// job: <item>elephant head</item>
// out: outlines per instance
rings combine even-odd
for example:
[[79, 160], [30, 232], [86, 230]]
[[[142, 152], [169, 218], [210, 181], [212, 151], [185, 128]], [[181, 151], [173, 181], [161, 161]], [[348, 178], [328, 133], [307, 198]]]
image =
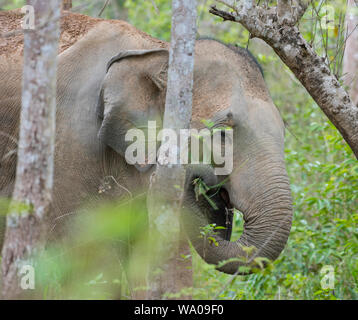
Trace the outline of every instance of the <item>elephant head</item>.
[[[187, 233], [195, 248], [206, 262], [217, 265], [221, 262], [230, 259], [228, 263], [218, 265], [218, 270], [231, 274], [238, 273], [238, 267], [255, 265], [259, 256], [273, 260], [277, 258], [286, 244], [291, 226], [292, 212], [290, 187], [284, 160], [284, 124], [269, 94], [260, 69], [254, 59], [246, 50], [230, 47], [213, 40], [199, 40], [196, 46], [194, 80], [192, 128], [203, 128], [203, 119], [210, 120], [214, 127], [226, 125], [233, 129], [233, 172], [226, 176], [216, 176], [213, 166], [193, 165], [188, 167], [183, 222]], [[155, 120], [161, 127], [165, 103], [166, 84], [168, 65], [168, 51], [164, 49], [154, 50], [132, 51], [123, 52], [109, 61], [107, 74], [103, 82], [97, 110], [101, 123], [99, 137], [102, 142], [123, 156], [128, 145], [125, 139], [126, 132], [132, 128], [146, 128], [149, 120]], [[243, 213], [244, 223], [244, 231], [239, 240], [230, 243], [233, 208]], [[208, 185], [220, 184], [220, 188], [207, 194], [215, 204], [215, 208], [201, 195], [198, 199], [193, 182], [197, 177]], [[200, 236], [200, 228], [212, 223], [226, 228], [215, 233], [215, 244]], [[136, 166], [139, 171], [147, 171], [151, 166]]]

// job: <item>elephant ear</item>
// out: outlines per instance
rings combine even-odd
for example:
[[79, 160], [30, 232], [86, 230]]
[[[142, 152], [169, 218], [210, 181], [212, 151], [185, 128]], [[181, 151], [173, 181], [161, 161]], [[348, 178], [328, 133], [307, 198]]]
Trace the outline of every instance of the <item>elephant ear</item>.
[[[167, 80], [169, 53], [167, 49], [155, 49], [153, 50], [134, 50], [124, 51], [115, 56], [108, 61], [106, 72], [107, 74], [101, 87], [96, 111], [97, 115], [102, 122], [100, 130], [98, 135], [102, 143], [103, 143], [115, 150], [115, 151], [124, 157], [128, 145], [125, 141], [125, 135], [128, 130], [133, 128], [128, 127], [128, 121], [123, 121], [121, 115], [124, 109], [135, 118], [131, 119], [126, 119], [135, 124], [140, 117], [141, 121], [147, 123], [148, 119], [145, 119], [145, 112], [133, 109], [133, 105], [125, 104], [117, 107], [106, 109], [105, 94], [106, 85], [110, 72], [123, 72], [120, 68], [112, 71], [111, 70], [114, 64], [117, 64], [124, 60], [138, 58], [138, 68], [134, 59], [133, 62], [135, 67], [131, 69], [131, 77], [135, 77], [142, 80], [137, 83], [142, 83], [145, 88], [149, 82], [153, 88], [159, 92], [165, 92], [167, 85]], [[116, 77], [117, 81], [122, 82], [123, 78], [123, 83], [118, 85], [118, 92], [120, 88], [126, 85], [128, 74], [123, 73], [123, 77]], [[135, 165], [139, 171], [144, 172], [148, 170], [153, 165]], [[140, 110], [146, 110], [154, 106], [142, 106]], [[162, 110], [151, 110], [151, 112], [160, 113], [163, 111]], [[143, 124], [138, 123], [139, 126]]]
[[[131, 57], [137, 57], [159, 53], [163, 53], [167, 55], [168, 58], [162, 63], [159, 66], [157, 65], [148, 66], [143, 75], [147, 77], [161, 91], [166, 90], [167, 82], [167, 78], [169, 62], [169, 51], [166, 49], [154, 49], [150, 50], [129, 50], [120, 52], [119, 54], [111, 58], [107, 64], [106, 71], [107, 75], [113, 64], [117, 63], [124, 59]], [[103, 120], [104, 109], [103, 92], [103, 85], [100, 91], [96, 112], [99, 118]]]
[[[151, 50], [133, 50], [123, 51], [121, 52], [117, 55], [111, 58], [112, 59], [108, 62], [106, 72], [108, 73], [109, 70], [114, 63], [121, 61], [121, 60], [129, 57], [142, 56], [158, 53], [165, 52], [163, 53], [169, 54], [169, 51], [166, 49], [155, 49]], [[167, 71], [168, 63], [165, 63], [166, 67]]]

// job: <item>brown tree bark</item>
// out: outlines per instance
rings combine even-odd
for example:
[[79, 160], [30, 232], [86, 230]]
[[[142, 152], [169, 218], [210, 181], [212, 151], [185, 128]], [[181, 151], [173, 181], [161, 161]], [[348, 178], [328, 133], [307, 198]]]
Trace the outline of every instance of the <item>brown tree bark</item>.
[[32, 296], [33, 290], [23, 290], [20, 273], [24, 267], [34, 268], [36, 274], [36, 258], [44, 248], [48, 221], [50, 215], [53, 179], [53, 168], [55, 125], [56, 91], [57, 57], [60, 28], [59, 24], [61, 4], [61, 0], [28, 0], [27, 4], [34, 7], [36, 25], [34, 30], [25, 30], [24, 41], [24, 60], [22, 105], [16, 179], [12, 202], [7, 218], [7, 226], [2, 255], [2, 295], [8, 299]]
[[[192, 286], [192, 277], [191, 270], [187, 268], [189, 260], [184, 260], [180, 254], [190, 254], [187, 242], [181, 236], [179, 217], [183, 199], [186, 170], [180, 163], [180, 149], [176, 148], [178, 144], [168, 147], [174, 154], [178, 164], [169, 165], [165, 153], [160, 153], [156, 171], [152, 177], [148, 204], [151, 239], [151, 244], [155, 242], [154, 255], [152, 261], [148, 295], [147, 299], [161, 299], [165, 293], [177, 293], [185, 287]], [[172, 0], [172, 30], [166, 101], [163, 128], [172, 129], [176, 132], [178, 139], [180, 129], [188, 129], [191, 122], [195, 39], [196, 35], [196, 19], [197, 15], [196, 0]]]
[[358, 105], [358, 26], [358, 15], [353, 9], [358, 9], [358, 8], [354, 0], [347, 0], [346, 25], [346, 33], [347, 37], [346, 40], [344, 57], [343, 64], [343, 75], [344, 83], [347, 87], [352, 101], [355, 105]]
[[231, 8], [231, 12], [224, 11], [212, 6], [210, 12], [215, 15], [219, 16], [226, 20], [237, 22], [241, 24], [250, 32], [252, 37], [260, 38], [270, 45], [283, 62], [288, 66], [329, 119], [334, 124], [353, 151], [358, 159], [358, 107], [352, 101], [350, 97], [326, 64], [324, 59], [320, 57], [316, 53], [303, 37], [296, 25], [307, 9], [307, 5], [301, 0], [293, 1], [297, 5], [291, 6], [289, 13], [286, 8], [287, 0], [279, 0], [277, 7], [268, 7], [256, 5], [254, 0], [243, 0], [239, 1], [229, 0], [215, 0]]

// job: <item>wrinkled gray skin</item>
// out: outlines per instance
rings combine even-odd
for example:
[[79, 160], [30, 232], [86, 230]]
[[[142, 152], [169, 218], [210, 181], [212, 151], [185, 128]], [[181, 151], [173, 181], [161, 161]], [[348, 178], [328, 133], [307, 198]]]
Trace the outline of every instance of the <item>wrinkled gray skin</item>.
[[[187, 178], [187, 188], [183, 218], [187, 234], [198, 252], [208, 263], [216, 264], [230, 258], [244, 258], [245, 262], [230, 262], [219, 268], [222, 272], [234, 274], [239, 266], [250, 264], [255, 257], [277, 258], [285, 246], [290, 231], [292, 214], [290, 188], [284, 161], [284, 124], [270, 97], [259, 68], [245, 50], [235, 51], [213, 40], [200, 40], [196, 44], [193, 117], [192, 127], [202, 128], [201, 119], [210, 119], [218, 125], [230, 125], [234, 130], [234, 169], [220, 192], [213, 197], [219, 209], [215, 211], [201, 196], [197, 202], [191, 181], [200, 176], [209, 186], [221, 181], [227, 177], [216, 177], [210, 167], [198, 166], [189, 168]], [[112, 182], [112, 189], [102, 194], [97, 193], [104, 178], [110, 176], [133, 193], [147, 190], [152, 167], [145, 174], [138, 168], [128, 165], [123, 158], [125, 148], [124, 135], [128, 129], [145, 125], [148, 120], [157, 120], [160, 124], [163, 117], [168, 61], [167, 44], [146, 36], [124, 23], [118, 24], [104, 22], [99, 24], [84, 37], [59, 56], [57, 126], [54, 189], [54, 213], [57, 218], [77, 210], [84, 203], [95, 203], [102, 198], [122, 197], [126, 193]], [[2, 132], [0, 150], [1, 161], [0, 176], [0, 196], [10, 196], [13, 188], [16, 162], [15, 154], [8, 154], [16, 146], [8, 136], [17, 136], [21, 86], [20, 81], [21, 66], [11, 66], [13, 79], [9, 79], [9, 73], [0, 75], [0, 123]], [[237, 242], [230, 242], [232, 212], [225, 209], [238, 208], [244, 215], [245, 224], [243, 234]], [[216, 236], [219, 246], [212, 245], [199, 237], [199, 228], [210, 223], [227, 226], [229, 230], [221, 230]], [[120, 53], [127, 52], [125, 57], [117, 58], [106, 71], [109, 60]], [[242, 245], [257, 247], [250, 255], [243, 249]]]

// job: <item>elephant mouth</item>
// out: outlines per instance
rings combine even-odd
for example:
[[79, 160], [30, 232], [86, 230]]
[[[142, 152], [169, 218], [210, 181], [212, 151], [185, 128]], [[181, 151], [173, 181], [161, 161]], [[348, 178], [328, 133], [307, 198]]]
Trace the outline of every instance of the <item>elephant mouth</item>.
[[[287, 241], [291, 227], [292, 213], [292, 201], [288, 177], [281, 161], [279, 167], [275, 169], [270, 162], [270, 167], [261, 165], [260, 170], [253, 170], [254, 176], [244, 175], [230, 176], [229, 181], [216, 175], [214, 171], [208, 166], [188, 167], [187, 172], [187, 189], [184, 205], [188, 210], [183, 210], [184, 226], [189, 239], [198, 253], [207, 263], [217, 265], [217, 270], [230, 274], [238, 274], [239, 266], [261, 268], [266, 263], [256, 262], [256, 258], [264, 258], [272, 261], [276, 259], [282, 251]], [[236, 211], [242, 212], [244, 223], [242, 233], [238, 239], [230, 242], [233, 226], [233, 216]], [[245, 186], [249, 187], [254, 184], [256, 188], [244, 189]], [[246, 275], [251, 269], [242, 272]], [[270, 175], [265, 171], [270, 168]], [[264, 175], [259, 174], [265, 169]], [[234, 261], [226, 262], [231, 259], [237, 259]], [[261, 180], [260, 187], [256, 187]], [[248, 179], [247, 184], [243, 179]], [[208, 227], [214, 225], [214, 228]]]
[[[209, 189], [204, 196], [204, 194], [198, 195], [197, 191], [194, 187], [191, 193], [191, 201], [195, 202], [194, 206], [195, 206], [197, 210], [195, 210], [199, 215], [204, 216], [206, 225], [212, 227], [214, 232], [222, 238], [230, 242], [233, 226], [234, 206], [232, 205], [228, 191], [224, 187]], [[193, 184], [195, 187], [195, 183], [193, 180]]]
[[219, 191], [219, 195], [221, 199], [224, 203], [226, 208], [230, 210], [233, 210], [234, 208], [231, 203], [230, 201], [230, 197], [228, 192], [225, 188], [221, 188]]

